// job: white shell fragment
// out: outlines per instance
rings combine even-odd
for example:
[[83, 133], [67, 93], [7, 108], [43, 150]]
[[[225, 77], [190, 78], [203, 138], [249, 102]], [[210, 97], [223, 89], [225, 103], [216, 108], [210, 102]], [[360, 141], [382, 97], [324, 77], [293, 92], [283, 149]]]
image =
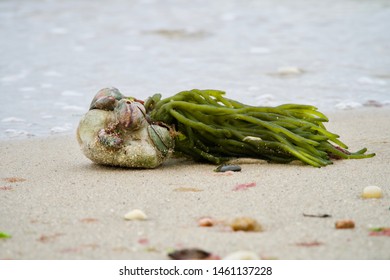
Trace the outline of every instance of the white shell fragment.
[[259, 260], [260, 258], [257, 254], [251, 251], [241, 250], [229, 254], [222, 259], [227, 260]]
[[141, 210], [139, 209], [135, 209], [131, 211], [124, 215], [124, 219], [127, 220], [145, 220], [147, 219], [147, 215]]
[[383, 196], [382, 189], [380, 187], [376, 186], [368, 186], [364, 188], [361, 196], [363, 197], [361, 198], [381, 198]]

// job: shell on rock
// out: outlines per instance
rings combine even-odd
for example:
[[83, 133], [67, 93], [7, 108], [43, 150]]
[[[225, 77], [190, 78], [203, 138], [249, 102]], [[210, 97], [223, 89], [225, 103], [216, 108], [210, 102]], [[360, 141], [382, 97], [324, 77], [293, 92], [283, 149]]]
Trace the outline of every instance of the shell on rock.
[[120, 92], [118, 89], [114, 88], [105, 88], [97, 92], [90, 105], [90, 110], [94, 109], [109, 110], [109, 111], [114, 110], [115, 107], [118, 101], [125, 97]]
[[157, 125], [153, 125], [148, 126], [148, 132], [149, 136], [158, 150], [165, 156], [172, 150], [174, 146], [174, 142], [172, 137], [170, 134], [169, 130], [165, 127]]
[[121, 147], [123, 143], [123, 138], [122, 140], [118, 133], [112, 132], [108, 132], [106, 129], [102, 128], [98, 133], [98, 138], [101, 144], [107, 147], [109, 147], [117, 149]]
[[121, 126], [127, 129], [131, 129], [136, 130], [145, 125], [146, 121], [146, 114], [144, 106], [140, 103], [133, 100], [127, 99], [121, 99], [118, 103], [114, 110], [116, 117], [118, 121]]

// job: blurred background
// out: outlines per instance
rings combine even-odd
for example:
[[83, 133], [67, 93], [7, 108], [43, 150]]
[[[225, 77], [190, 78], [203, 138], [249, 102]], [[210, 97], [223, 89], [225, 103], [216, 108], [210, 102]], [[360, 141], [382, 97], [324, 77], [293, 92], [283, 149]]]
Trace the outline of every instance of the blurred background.
[[285, 103], [300, 103], [316, 105], [324, 113], [335, 110], [354, 109], [366, 106], [382, 107], [390, 105], [390, 0], [329, 0], [325, 1], [293, 0], [193, 0], [114, 0], [108, 1], [0, 0], [0, 95], [1, 99], [0, 120], [0, 139], [22, 138], [74, 133], [80, 118], [88, 109], [91, 99], [100, 88], [115, 86], [125, 95], [144, 99], [157, 92], [167, 97], [180, 91], [195, 88], [204, 89], [208, 88], [225, 90], [228, 97], [255, 106], [273, 106]]

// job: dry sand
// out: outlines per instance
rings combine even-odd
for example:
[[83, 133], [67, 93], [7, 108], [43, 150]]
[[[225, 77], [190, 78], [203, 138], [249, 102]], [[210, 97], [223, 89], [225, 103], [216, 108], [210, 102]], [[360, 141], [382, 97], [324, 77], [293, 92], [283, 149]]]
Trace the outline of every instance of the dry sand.
[[[285, 165], [261, 163], [241, 164], [242, 171], [229, 176], [216, 174], [212, 165], [195, 163], [181, 159], [174, 159], [154, 170], [134, 170], [104, 167], [93, 164], [81, 154], [74, 136], [53, 137], [38, 139], [0, 142], [0, 231], [11, 234], [12, 238], [0, 239], [0, 259], [168, 259], [167, 253], [174, 249], [199, 248], [223, 257], [238, 250], [250, 250], [267, 259], [390, 259], [390, 236], [370, 236], [370, 227], [390, 227], [390, 130], [390, 108], [370, 108], [356, 110], [330, 113], [329, 130], [341, 135], [341, 140], [348, 144], [352, 151], [365, 147], [378, 155], [372, 159], [338, 161], [324, 168], [315, 168], [297, 163]], [[231, 232], [224, 224], [241, 215], [256, 219], [264, 228], [264, 232]], [[379, 185], [384, 192], [384, 198], [364, 200], [360, 196], [363, 188], [369, 185]], [[123, 217], [127, 212], [136, 208], [143, 210], [149, 218], [144, 221], [126, 221]], [[206, 215], [223, 223], [212, 227], [198, 227], [197, 220]], [[355, 222], [355, 229], [335, 229], [335, 221], [349, 218]], [[255, 186], [246, 190], [232, 191], [237, 184], [254, 182]], [[330, 214], [329, 218], [304, 217], [304, 214]], [[25, 180], [10, 180], [11, 177]]]

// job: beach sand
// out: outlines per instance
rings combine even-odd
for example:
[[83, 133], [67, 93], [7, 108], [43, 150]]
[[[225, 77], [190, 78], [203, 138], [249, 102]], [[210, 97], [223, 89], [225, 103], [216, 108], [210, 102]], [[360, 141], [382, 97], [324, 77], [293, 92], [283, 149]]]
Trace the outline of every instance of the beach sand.
[[[153, 170], [134, 170], [99, 166], [92, 163], [81, 153], [74, 135], [22, 140], [0, 141], [0, 232], [11, 234], [12, 238], [0, 239], [0, 259], [168, 259], [168, 253], [174, 250], [188, 248], [199, 248], [223, 258], [236, 251], [247, 250], [254, 252], [263, 259], [390, 259], [390, 236], [372, 236], [370, 229], [376, 227], [390, 227], [390, 118], [390, 108], [378, 108], [367, 108], [327, 113], [330, 121], [327, 125], [328, 130], [338, 134], [353, 152], [364, 147], [377, 154], [374, 158], [358, 160], [342, 160], [323, 168], [315, 168], [297, 163], [285, 165], [262, 162], [241, 164], [242, 170], [231, 175], [215, 174], [213, 165], [195, 163], [185, 159], [171, 159], [162, 166]], [[264, 227], [262, 232], [232, 231], [227, 225], [236, 217], [249, 217], [257, 220]], [[363, 188], [374, 184], [382, 188], [384, 195], [381, 199], [364, 199], [360, 197]], [[123, 216], [132, 209], [140, 209], [149, 217], [142, 221], [126, 221]], [[354, 220], [354, 229], [335, 229], [335, 222], [344, 219]], [[211, 227], [199, 227], [198, 220], [203, 217], [211, 217], [217, 224]], [[235, 186], [251, 182], [252, 188], [234, 191]], [[329, 214], [329, 218], [307, 217], [302, 214]]]

